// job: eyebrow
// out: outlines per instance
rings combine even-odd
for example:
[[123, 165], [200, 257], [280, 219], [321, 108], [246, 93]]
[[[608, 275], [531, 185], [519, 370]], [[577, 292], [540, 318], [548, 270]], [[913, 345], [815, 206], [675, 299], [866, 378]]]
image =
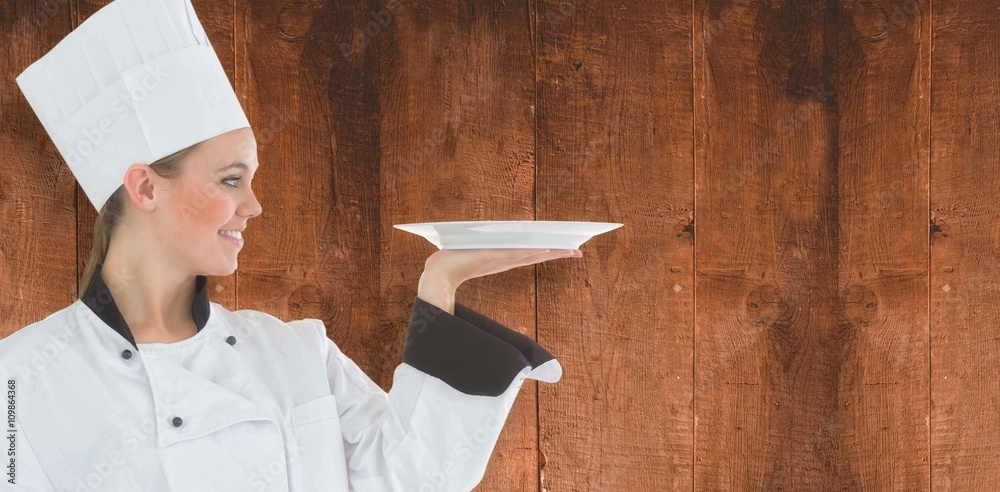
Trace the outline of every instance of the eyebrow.
[[245, 172], [249, 170], [249, 167], [245, 164], [241, 162], [236, 162], [220, 169], [216, 172], [223, 172], [235, 168], [239, 168]]

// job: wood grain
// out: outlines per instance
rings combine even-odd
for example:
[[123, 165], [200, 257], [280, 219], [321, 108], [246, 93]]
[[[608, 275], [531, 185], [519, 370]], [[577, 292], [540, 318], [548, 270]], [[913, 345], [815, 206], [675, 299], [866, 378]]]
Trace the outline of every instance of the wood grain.
[[384, 381], [379, 352], [381, 304], [376, 270], [379, 241], [377, 195], [368, 191], [378, 186], [374, 113], [377, 102], [371, 89], [371, 67], [363, 63], [348, 68], [334, 51], [333, 39], [349, 27], [350, 12], [364, 6], [363, 2], [327, 4], [240, 0], [236, 1], [236, 87], [256, 136], [260, 166], [254, 183], [263, 213], [249, 222], [238, 279], [238, 306], [262, 310], [287, 320], [314, 317], [325, 321], [331, 338], [377, 382]]
[[996, 29], [1000, 15], [992, 3], [963, 0], [952, 2], [935, 2], [933, 7], [932, 102], [931, 261], [930, 278], [932, 409], [931, 429], [932, 489], [938, 491], [995, 490], [1000, 473], [1000, 385], [997, 378], [1000, 365], [1000, 336], [997, 279], [1000, 274], [1000, 227], [997, 189], [1000, 189], [997, 130], [1000, 125], [1000, 80], [997, 54], [1000, 44]]
[[0, 279], [0, 337], [5, 337], [24, 326], [39, 320], [71, 303], [76, 298], [76, 242], [75, 181], [14, 79], [29, 65], [42, 56], [72, 29], [69, 4], [43, 5], [34, 0], [4, 1], [0, 8], [0, 58], [5, 61], [0, 68], [4, 81], [0, 86], [0, 162]]
[[[530, 4], [493, 1], [441, 1], [431, 6], [389, 1], [371, 17], [388, 19], [383, 30], [371, 29], [373, 42], [377, 47], [380, 118], [381, 223], [388, 255], [381, 271], [395, 306], [410, 308], [423, 261], [438, 249], [423, 238], [392, 228], [393, 224], [436, 221], [479, 220], [532, 220], [534, 216], [534, 76]], [[528, 380], [521, 388], [495, 449], [478, 491], [537, 491], [537, 436], [536, 381]], [[521, 268], [491, 276], [473, 279], [459, 286], [456, 300], [534, 338], [535, 330], [534, 268]], [[389, 347], [402, 347], [402, 331]], [[390, 311], [393, 320], [402, 320], [405, 313]]]
[[696, 264], [698, 306], [696, 320], [696, 490], [919, 490], [927, 487], [928, 358], [926, 289], [927, 107], [929, 50], [926, 18], [886, 32], [881, 9], [833, 2], [783, 2], [776, 4], [699, 0], [696, 4], [695, 84], [697, 113]]
[[692, 465], [693, 245], [690, 230], [693, 213], [691, 41], [690, 6], [681, 2], [633, 4], [563, 0], [537, 3], [537, 219], [619, 222], [625, 226], [585, 242], [582, 258], [544, 263], [538, 266], [538, 340], [561, 360], [565, 375], [559, 383], [539, 385], [539, 433], [543, 462], [540, 489], [550, 491], [631, 491], [692, 490]]

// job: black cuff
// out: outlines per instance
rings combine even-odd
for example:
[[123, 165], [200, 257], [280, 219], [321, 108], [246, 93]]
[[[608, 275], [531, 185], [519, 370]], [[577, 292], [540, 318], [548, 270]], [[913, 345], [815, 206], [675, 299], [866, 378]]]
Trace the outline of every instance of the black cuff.
[[520, 371], [527, 366], [534, 368], [554, 358], [549, 352], [530, 338], [462, 304], [455, 302], [455, 316], [416, 296], [413, 308], [403, 353], [403, 362], [441, 380], [462, 393], [473, 395], [496, 396], [503, 394]]

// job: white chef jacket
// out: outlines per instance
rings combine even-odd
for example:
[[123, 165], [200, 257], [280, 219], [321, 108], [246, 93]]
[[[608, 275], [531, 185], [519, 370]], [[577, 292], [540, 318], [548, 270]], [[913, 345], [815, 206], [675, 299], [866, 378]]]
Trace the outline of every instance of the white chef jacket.
[[229, 310], [207, 298], [207, 277], [198, 276], [192, 312], [198, 334], [178, 342], [136, 344], [98, 270], [83, 296], [68, 306], [0, 341], [0, 379], [6, 386], [7, 417], [4, 421], [5, 477], [0, 490], [89, 492], [94, 491], [190, 492], [205, 491], [468, 491], [479, 483], [514, 400], [525, 378], [555, 383], [562, 369], [551, 354], [531, 339], [457, 302], [453, 316], [416, 296], [401, 363], [395, 368], [392, 387], [387, 394], [328, 338], [322, 320], [309, 318], [287, 322], [257, 310]]

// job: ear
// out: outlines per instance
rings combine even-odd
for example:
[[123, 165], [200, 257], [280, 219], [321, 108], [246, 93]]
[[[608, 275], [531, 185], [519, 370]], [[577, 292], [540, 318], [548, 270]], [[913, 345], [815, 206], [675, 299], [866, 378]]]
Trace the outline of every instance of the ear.
[[129, 198], [133, 206], [143, 211], [149, 212], [155, 209], [154, 184], [155, 174], [150, 166], [140, 163], [136, 163], [128, 168], [123, 180], [123, 184], [128, 192]]

